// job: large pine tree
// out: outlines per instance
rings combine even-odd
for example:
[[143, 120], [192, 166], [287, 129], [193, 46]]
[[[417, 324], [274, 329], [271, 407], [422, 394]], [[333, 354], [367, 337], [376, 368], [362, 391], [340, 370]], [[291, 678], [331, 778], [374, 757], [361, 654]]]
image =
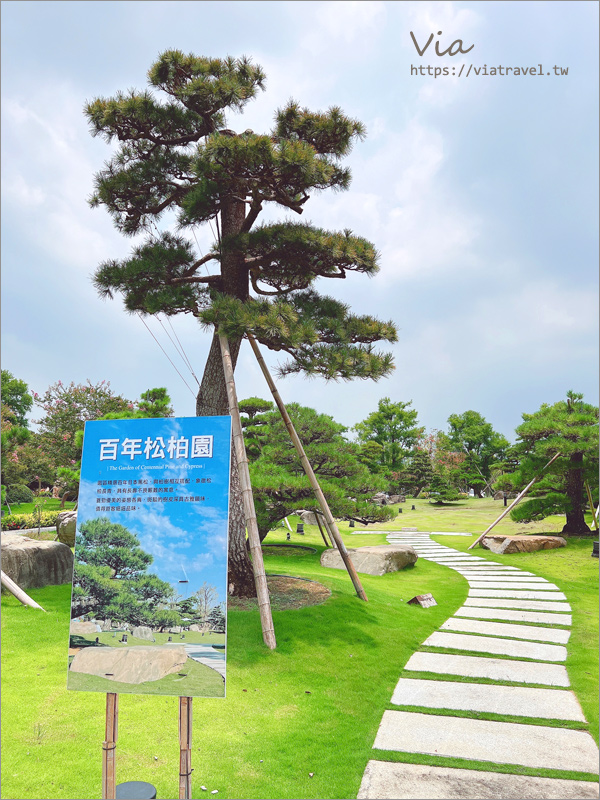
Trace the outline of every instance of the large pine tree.
[[[264, 88], [265, 74], [247, 58], [210, 59], [172, 50], [162, 54], [148, 72], [150, 91], [120, 93], [110, 99], [99, 98], [85, 105], [92, 133], [118, 143], [117, 151], [97, 175], [92, 205], [105, 205], [121, 233], [143, 237], [126, 260], [103, 262], [94, 274], [96, 287], [104, 298], [121, 293], [127, 310], [144, 314], [193, 314], [214, 333], [196, 404], [197, 415], [228, 414], [228, 407], [217, 330], [229, 336], [234, 366], [242, 337], [249, 332], [267, 348], [288, 353], [291, 358], [279, 369], [282, 374], [297, 372], [329, 378], [380, 378], [393, 370], [392, 355], [376, 351], [372, 345], [379, 340], [396, 341], [394, 323], [352, 314], [346, 305], [315, 290], [317, 278], [344, 279], [350, 271], [373, 275], [378, 270], [376, 250], [371, 243], [347, 230], [334, 232], [286, 219], [282, 222], [257, 224], [260, 214], [270, 204], [301, 215], [312, 192], [348, 189], [351, 173], [339, 162], [365, 134], [362, 124], [345, 116], [336, 106], [323, 113], [314, 113], [291, 101], [276, 113], [273, 129], [264, 135], [248, 130], [238, 133], [226, 127], [225, 111], [238, 112]], [[230, 521], [229, 583], [231, 594], [252, 595], [255, 589], [245, 543], [244, 516], [234, 467]], [[218, 236], [210, 252], [200, 256], [189, 237], [196, 227], [214, 221]], [[176, 213], [176, 231], [157, 227], [165, 212]]]
[[[550, 405], [544, 404], [534, 414], [523, 414], [523, 422], [516, 430], [518, 440], [511, 452], [519, 458], [519, 466], [514, 474], [504, 476], [498, 483], [499, 488], [520, 489], [534, 477], [542, 475], [532, 493], [539, 495], [523, 502], [511, 512], [512, 520], [519, 521], [541, 520], [552, 514], [565, 513], [566, 522], [562, 530], [564, 534], [586, 535], [592, 533], [583, 516], [586, 503], [585, 481], [591, 486], [593, 495], [597, 497], [598, 477], [598, 428], [599, 408], [583, 401], [583, 395], [569, 391], [565, 400]], [[542, 472], [546, 463], [557, 452], [562, 455], [546, 471]]]

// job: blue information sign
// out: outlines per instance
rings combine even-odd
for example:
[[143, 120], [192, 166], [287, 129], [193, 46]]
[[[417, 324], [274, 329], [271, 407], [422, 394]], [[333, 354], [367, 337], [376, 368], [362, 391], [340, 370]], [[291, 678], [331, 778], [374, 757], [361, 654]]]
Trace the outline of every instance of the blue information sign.
[[69, 651], [68, 688], [72, 690], [207, 697], [225, 697], [226, 651], [227, 546], [231, 437], [231, 417], [207, 417], [115, 420], [87, 422], [85, 428], [77, 521]]

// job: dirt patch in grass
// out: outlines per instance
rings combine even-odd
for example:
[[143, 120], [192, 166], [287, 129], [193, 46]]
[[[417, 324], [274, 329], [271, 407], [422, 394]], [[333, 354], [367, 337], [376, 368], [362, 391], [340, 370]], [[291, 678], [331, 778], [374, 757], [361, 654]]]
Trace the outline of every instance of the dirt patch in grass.
[[[323, 603], [331, 595], [331, 591], [325, 586], [317, 582], [287, 577], [273, 576], [267, 576], [267, 580], [272, 610], [277, 611], [302, 608]], [[246, 598], [228, 597], [228, 609], [249, 610], [257, 608], [257, 598]]]

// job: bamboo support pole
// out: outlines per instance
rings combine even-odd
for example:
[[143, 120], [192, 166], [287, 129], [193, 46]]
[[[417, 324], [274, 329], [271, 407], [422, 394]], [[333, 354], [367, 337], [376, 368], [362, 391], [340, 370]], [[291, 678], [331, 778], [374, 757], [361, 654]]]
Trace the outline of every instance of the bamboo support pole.
[[115, 752], [118, 735], [118, 694], [114, 693], [107, 693], [106, 698], [106, 709], [105, 738], [103, 745], [102, 786], [102, 796], [103, 800], [115, 800], [116, 790]]
[[235, 387], [233, 366], [227, 338], [224, 334], [219, 335], [230, 414], [232, 419], [234, 445], [242, 492], [243, 501], [249, 540], [263, 636], [264, 641], [268, 648], [273, 650], [276, 646], [276, 642], [267, 583], [253, 498], [247, 457], [244, 443], [237, 396]]
[[322, 517], [322, 521], [330, 541], [329, 545], [337, 550], [337, 546], [333, 535], [325, 517], [325, 516], [322, 511], [316, 512], [317, 518]]
[[560, 453], [556, 453], [548, 463], [544, 467], [540, 473], [533, 480], [529, 482], [525, 488], [517, 497], [485, 531], [467, 548], [468, 550], [472, 549], [512, 510], [525, 495], [541, 476], [544, 471], [560, 456]]
[[331, 546], [324, 534], [323, 527], [320, 519], [320, 515], [317, 513], [315, 513], [315, 518], [316, 518], [320, 533], [327, 548]]
[[191, 788], [191, 771], [192, 719], [192, 697], [179, 697], [179, 730], [180, 752], [179, 787], [179, 800], [188, 800], [192, 797]]
[[45, 611], [45, 610], [25, 592], [8, 576], [1, 570], [1, 584], [17, 598], [22, 604]]
[[363, 601], [368, 601], [366, 594], [340, 535], [324, 495], [317, 480], [300, 440], [259, 349], [256, 341], [252, 335], [248, 333], [247, 337], [249, 341], [274, 398], [291, 438], [298, 453], [303, 467], [321, 507], [327, 527], [338, 549], [358, 595]]
[[588, 483], [585, 484], [589, 502], [591, 510], [595, 528], [597, 530], [599, 530], [599, 526], [595, 507], [593, 503], [593, 500], [590, 488]]

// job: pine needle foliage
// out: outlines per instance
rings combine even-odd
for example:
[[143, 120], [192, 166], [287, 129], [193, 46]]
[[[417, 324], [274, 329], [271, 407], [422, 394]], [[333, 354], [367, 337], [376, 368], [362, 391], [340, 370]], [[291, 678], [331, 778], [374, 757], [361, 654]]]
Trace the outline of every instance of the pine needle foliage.
[[[523, 502], [511, 512], [511, 519], [521, 522], [543, 519], [551, 514], [562, 513], [566, 514], [565, 534], [589, 534], [590, 530], [584, 519], [586, 502], [585, 483], [587, 482], [597, 503], [598, 493], [598, 479], [599, 411], [597, 407], [583, 401], [583, 395], [569, 390], [565, 399], [551, 405], [543, 404], [539, 410], [532, 414], [523, 414], [523, 422], [516, 430], [518, 438], [516, 445], [512, 448], [512, 454], [518, 458], [518, 469], [512, 474], [503, 476], [497, 485], [501, 488], [520, 490], [535, 477], [542, 476], [535, 485], [534, 492], [537, 496]], [[542, 473], [546, 464], [557, 452], [561, 456]]]
[[[313, 490], [282, 419], [271, 403], [255, 398], [240, 402], [240, 410], [243, 415], [244, 438], [249, 458], [253, 491], [260, 536], [264, 538], [277, 522], [301, 507], [308, 510], [320, 509]], [[304, 450], [324, 492], [331, 510], [335, 517], [359, 520], [362, 524], [387, 521], [396, 514], [391, 509], [379, 507], [369, 499], [385, 485], [385, 480], [373, 475], [358, 459], [358, 447], [343, 436], [347, 429], [330, 416], [292, 402], [287, 408], [295, 428], [303, 444]]]
[[[379, 256], [372, 243], [348, 230], [328, 231], [306, 222], [285, 221], [255, 225], [260, 214], [269, 204], [300, 215], [311, 195], [325, 190], [344, 191], [350, 186], [350, 171], [340, 162], [365, 135], [364, 124], [345, 115], [336, 105], [323, 112], [312, 112], [292, 100], [276, 112], [272, 129], [263, 135], [250, 130], [237, 133], [227, 127], [227, 112], [239, 112], [265, 88], [265, 73], [247, 57], [216, 59], [170, 50], [161, 54], [148, 72], [149, 89], [117, 93], [113, 98], [96, 98], [84, 107], [92, 134], [116, 146], [115, 152], [96, 177], [91, 206], [105, 205], [120, 233], [141, 238], [128, 258], [107, 260], [95, 270], [94, 285], [105, 300], [121, 295], [127, 311], [143, 314], [193, 313], [205, 326], [216, 326], [233, 338], [250, 333], [269, 349], [285, 351], [291, 359], [279, 368], [282, 375], [299, 372], [328, 379], [381, 378], [393, 370], [392, 355], [374, 350], [376, 341], [396, 342], [397, 333], [393, 322], [352, 314], [346, 305], [316, 291], [315, 285], [321, 278], [344, 279], [353, 272], [370, 276], [377, 274]], [[214, 221], [219, 235], [208, 253], [199, 256], [190, 237], [196, 228]], [[166, 213], [170, 226], [160, 232], [158, 225]]]

